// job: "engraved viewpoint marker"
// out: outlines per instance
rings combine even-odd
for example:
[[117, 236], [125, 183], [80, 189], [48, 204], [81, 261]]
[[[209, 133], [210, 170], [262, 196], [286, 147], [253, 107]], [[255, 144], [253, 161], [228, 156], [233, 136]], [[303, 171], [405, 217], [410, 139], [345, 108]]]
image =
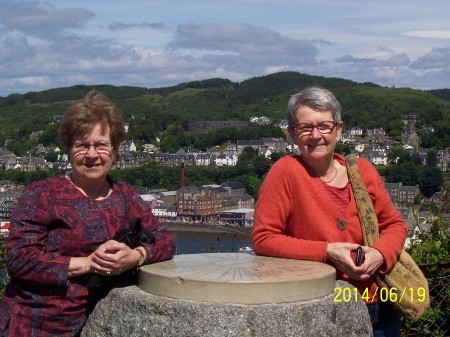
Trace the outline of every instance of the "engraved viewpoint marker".
[[153, 294], [172, 298], [194, 300], [216, 303], [252, 304], [275, 303], [285, 303], [303, 301], [324, 297], [334, 292], [335, 282], [335, 269], [328, 265], [318, 262], [267, 257], [244, 253], [208, 253], [200, 254], [177, 255], [171, 260], [140, 267], [139, 282], [138, 286], [142, 289]]

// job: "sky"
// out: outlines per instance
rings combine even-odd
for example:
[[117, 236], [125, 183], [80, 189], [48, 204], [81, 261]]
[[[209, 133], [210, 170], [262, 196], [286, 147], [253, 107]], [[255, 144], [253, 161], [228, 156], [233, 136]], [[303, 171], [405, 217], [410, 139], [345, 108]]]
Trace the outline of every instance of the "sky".
[[65, 0], [31, 1], [0, 0], [0, 96], [82, 84], [88, 85], [97, 84], [125, 85], [151, 88], [164, 87], [186, 82], [214, 78], [223, 78], [236, 82], [281, 71], [294, 71], [311, 75], [344, 78], [359, 82], [370, 82], [389, 87], [406, 87], [424, 90], [450, 88], [450, 0], [231, 0], [220, 1], [214, 0]]

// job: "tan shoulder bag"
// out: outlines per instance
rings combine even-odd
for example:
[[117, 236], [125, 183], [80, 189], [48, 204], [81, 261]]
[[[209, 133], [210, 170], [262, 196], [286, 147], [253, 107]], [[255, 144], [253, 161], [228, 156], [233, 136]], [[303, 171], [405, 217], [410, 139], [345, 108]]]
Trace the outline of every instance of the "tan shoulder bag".
[[[387, 294], [390, 301], [395, 308], [400, 311], [402, 315], [414, 320], [418, 320], [429, 305], [429, 290], [427, 280], [420, 269], [415, 262], [407, 252], [402, 250], [398, 260], [390, 271], [386, 275], [377, 277], [376, 282], [381, 289], [388, 289]], [[358, 212], [362, 228], [364, 243], [367, 246], [372, 246], [379, 239], [379, 234], [378, 221], [369, 194], [361, 177], [358, 168], [355, 155], [352, 154], [346, 157], [347, 168], [355, 198], [357, 204]]]

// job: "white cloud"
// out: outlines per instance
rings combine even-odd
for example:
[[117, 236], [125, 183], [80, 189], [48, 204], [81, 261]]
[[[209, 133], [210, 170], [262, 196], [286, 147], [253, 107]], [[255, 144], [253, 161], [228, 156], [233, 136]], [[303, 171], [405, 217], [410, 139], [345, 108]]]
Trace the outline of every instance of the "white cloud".
[[450, 48], [435, 48], [429, 53], [419, 58], [411, 64], [411, 69], [437, 69], [435, 70], [442, 69], [450, 69]]
[[60, 35], [72, 28], [78, 28], [82, 26], [83, 22], [94, 17], [94, 13], [88, 10], [77, 8], [58, 9], [54, 6], [46, 2], [16, 1], [1, 1], [2, 10], [0, 13], [0, 22], [9, 29], [18, 31], [31, 37], [35, 37], [47, 40], [52, 37]]
[[354, 57], [350, 55], [345, 55], [335, 60], [337, 63], [341, 63], [360, 64], [366, 67], [389, 67], [408, 66], [410, 62], [408, 56], [404, 53], [400, 54], [396, 54], [386, 59], [374, 58], [360, 58]]
[[262, 27], [257, 27], [246, 24], [217, 24], [195, 25], [192, 24], [180, 26], [177, 31], [174, 42], [170, 43], [170, 50], [177, 50], [178, 48], [207, 51], [204, 56], [208, 61], [215, 63], [222, 62], [232, 69], [255, 69], [275, 65], [281, 63], [294, 66], [300, 63], [306, 65], [312, 65], [316, 64], [316, 58], [318, 51], [314, 44], [306, 40], [297, 40], [286, 38], [268, 28]]
[[128, 8], [120, 1], [99, 2], [83, 0], [14, 1], [0, 0], [0, 95], [78, 84], [93, 84], [134, 85], [152, 87], [171, 85], [186, 81], [220, 77], [236, 81], [280, 71], [291, 70], [313, 75], [340, 77], [362, 82], [371, 81], [381, 85], [410, 86], [416, 88], [450, 88], [450, 58], [449, 47], [450, 30], [447, 12], [450, 8], [450, 2], [439, 0], [432, 6], [413, 0], [367, 2], [319, 0], [303, 2], [294, 1], [250, 0], [222, 2], [218, 3], [205, 0], [173, 3], [161, 0], [144, 1], [138, 0]]

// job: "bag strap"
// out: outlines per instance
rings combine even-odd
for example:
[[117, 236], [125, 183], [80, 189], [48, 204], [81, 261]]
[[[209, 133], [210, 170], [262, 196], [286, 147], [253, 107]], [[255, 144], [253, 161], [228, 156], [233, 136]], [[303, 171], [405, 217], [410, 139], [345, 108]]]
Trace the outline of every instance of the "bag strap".
[[367, 246], [372, 246], [378, 240], [379, 236], [378, 221], [368, 192], [360, 174], [356, 160], [355, 154], [351, 154], [346, 157], [347, 170], [350, 178], [352, 188], [355, 198], [362, 229], [364, 244]]

